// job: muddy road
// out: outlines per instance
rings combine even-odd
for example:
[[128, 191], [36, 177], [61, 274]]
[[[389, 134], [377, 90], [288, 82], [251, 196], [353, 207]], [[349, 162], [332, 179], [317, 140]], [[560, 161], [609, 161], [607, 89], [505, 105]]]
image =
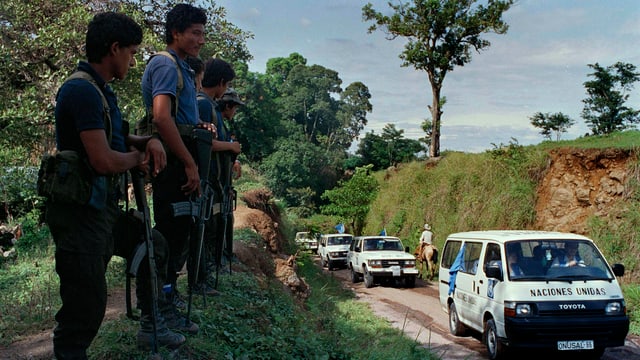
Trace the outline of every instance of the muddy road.
[[[401, 330], [410, 338], [415, 339], [443, 359], [466, 359], [471, 360], [488, 359], [487, 353], [479, 334], [470, 331], [466, 337], [457, 337], [450, 334], [448, 323], [448, 314], [441, 309], [438, 296], [438, 287], [436, 281], [425, 281], [418, 279], [415, 288], [409, 289], [394, 284], [380, 285], [367, 289], [362, 282], [352, 284], [349, 270], [345, 269], [330, 271], [324, 268], [324, 272], [341, 280], [346, 287], [352, 289], [360, 301], [367, 302], [376, 315], [386, 319], [395, 327]], [[623, 359], [628, 360], [640, 360], [640, 338], [636, 336], [629, 336], [624, 347], [607, 349], [601, 360]]]

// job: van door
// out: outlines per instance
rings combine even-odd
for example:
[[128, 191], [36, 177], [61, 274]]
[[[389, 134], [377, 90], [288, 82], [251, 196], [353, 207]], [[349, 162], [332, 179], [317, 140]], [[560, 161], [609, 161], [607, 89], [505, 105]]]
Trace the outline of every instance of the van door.
[[[487, 243], [482, 257], [481, 266], [479, 267], [476, 278], [477, 279], [478, 301], [472, 311], [477, 317], [472, 320], [482, 328], [484, 314], [487, 310], [495, 315], [498, 308], [498, 303], [502, 303], [500, 296], [496, 297], [496, 287], [500, 282], [496, 279], [487, 278], [486, 271], [487, 266], [492, 265], [502, 266], [502, 257], [500, 244], [495, 243]], [[502, 273], [504, 279], [504, 266]]]
[[[482, 326], [481, 316], [477, 314], [480, 304], [480, 296], [479, 279], [477, 275], [481, 270], [479, 265], [483, 244], [482, 242], [466, 241], [463, 258], [464, 264], [463, 268], [459, 271], [456, 280], [456, 289], [454, 294], [456, 306], [458, 310], [459, 316], [463, 323], [477, 330], [481, 330]], [[480, 323], [476, 320], [480, 316]]]

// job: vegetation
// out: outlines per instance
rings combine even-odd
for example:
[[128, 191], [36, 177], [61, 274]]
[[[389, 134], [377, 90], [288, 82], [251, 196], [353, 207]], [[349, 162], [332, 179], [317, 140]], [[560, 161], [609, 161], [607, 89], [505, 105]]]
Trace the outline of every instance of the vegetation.
[[561, 134], [566, 132], [576, 122], [563, 113], [553, 113], [555, 114], [536, 112], [530, 119], [533, 126], [541, 129], [540, 134], [551, 141], [552, 136], [555, 132], [556, 141], [559, 141]]
[[371, 2], [363, 7], [363, 20], [374, 22], [369, 28], [369, 34], [379, 28], [385, 31], [391, 40], [400, 37], [406, 38], [407, 42], [400, 57], [403, 61], [403, 66], [413, 65], [417, 70], [426, 71], [432, 90], [432, 103], [429, 107], [431, 114], [431, 126], [430, 155], [437, 158], [440, 154], [440, 133], [442, 110], [441, 91], [446, 74], [457, 66], [463, 66], [471, 61], [471, 50], [479, 52], [490, 46], [490, 41], [480, 38], [482, 34], [491, 32], [502, 34], [507, 32], [508, 26], [502, 19], [502, 14], [511, 8], [514, 0], [494, 0], [485, 4], [476, 0], [414, 0], [409, 2], [387, 3], [393, 12], [391, 16], [375, 11]]
[[625, 105], [630, 95], [634, 83], [640, 80], [640, 73], [636, 72], [636, 67], [632, 64], [618, 62], [611, 66], [604, 68], [597, 63], [587, 65], [595, 71], [588, 75], [594, 79], [584, 83], [588, 97], [583, 100], [584, 106], [582, 115], [594, 135], [606, 134], [627, 129], [633, 124], [640, 121], [640, 110], [635, 110]]

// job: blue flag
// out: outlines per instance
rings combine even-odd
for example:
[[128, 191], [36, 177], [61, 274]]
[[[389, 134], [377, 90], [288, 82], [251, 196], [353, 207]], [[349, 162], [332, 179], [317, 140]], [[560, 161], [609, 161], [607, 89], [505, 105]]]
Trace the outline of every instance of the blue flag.
[[463, 244], [460, 249], [454, 261], [449, 270], [450, 277], [449, 282], [449, 288], [448, 295], [450, 295], [454, 292], [455, 288], [455, 283], [458, 271], [464, 268], [464, 256], [465, 244]]
[[386, 226], [380, 233], [379, 235], [382, 236], [387, 236]]
[[341, 223], [337, 225], [336, 224], [335, 228], [337, 231], [337, 232], [341, 234], [345, 232], [345, 228], [343, 223]]

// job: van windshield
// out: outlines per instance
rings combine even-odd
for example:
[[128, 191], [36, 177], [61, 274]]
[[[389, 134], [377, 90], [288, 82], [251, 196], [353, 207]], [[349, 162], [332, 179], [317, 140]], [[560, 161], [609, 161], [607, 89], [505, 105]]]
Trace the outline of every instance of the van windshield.
[[587, 241], [571, 240], [560, 240], [536, 240], [512, 241], [505, 244], [507, 264], [506, 270], [511, 280], [569, 281], [588, 280], [610, 280], [614, 277], [601, 254], [593, 244]]

